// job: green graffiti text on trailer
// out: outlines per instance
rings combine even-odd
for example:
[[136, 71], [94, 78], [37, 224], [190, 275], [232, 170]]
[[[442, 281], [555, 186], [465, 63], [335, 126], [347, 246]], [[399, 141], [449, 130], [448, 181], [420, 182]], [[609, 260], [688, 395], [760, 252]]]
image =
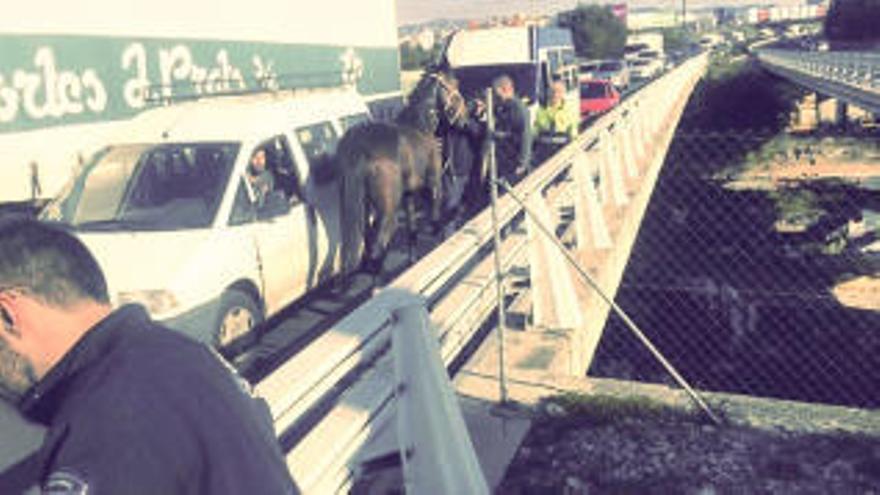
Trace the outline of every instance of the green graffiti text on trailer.
[[159, 99], [225, 92], [253, 91], [261, 88], [322, 87], [353, 83], [364, 96], [399, 91], [397, 47], [370, 48], [248, 42], [159, 39], [131, 39], [79, 36], [18, 36], [0, 36], [0, 133], [29, 130], [44, 127], [118, 119], [131, 116]]

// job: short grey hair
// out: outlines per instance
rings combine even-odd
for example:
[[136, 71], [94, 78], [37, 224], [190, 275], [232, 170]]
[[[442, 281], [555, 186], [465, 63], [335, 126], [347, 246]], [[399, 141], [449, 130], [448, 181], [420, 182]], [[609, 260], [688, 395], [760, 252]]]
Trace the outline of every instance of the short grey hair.
[[494, 78], [492, 84], [493, 88], [497, 89], [502, 87], [507, 86], [513, 87], [514, 85], [512, 78], [506, 74], [502, 74]]

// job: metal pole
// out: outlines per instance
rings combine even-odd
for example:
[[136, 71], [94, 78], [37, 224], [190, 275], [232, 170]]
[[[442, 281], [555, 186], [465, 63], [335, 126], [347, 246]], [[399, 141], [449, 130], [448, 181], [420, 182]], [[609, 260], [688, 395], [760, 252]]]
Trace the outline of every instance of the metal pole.
[[629, 328], [684, 390], [690, 397], [706, 414], [716, 425], [721, 423], [719, 419], [689, 385], [677, 371], [654, 346], [651, 342], [628, 316], [598, 285], [581, 267], [561, 242], [540, 220], [525, 203], [512, 189], [506, 181], [498, 181], [499, 185], [503, 187], [506, 191], [533, 220], [542, 233], [551, 239], [560, 251], [579, 274], [581, 279], [597, 293], [624, 321]]
[[687, 22], [686, 15], [687, 9], [686, 0], [682, 0], [682, 27], [685, 32], [687, 31]]
[[498, 177], [495, 141], [495, 123], [493, 109], [493, 89], [489, 87], [486, 91], [488, 133], [490, 138], [488, 154], [491, 184], [490, 185], [494, 254], [494, 260], [496, 280], [497, 308], [498, 325], [497, 330], [499, 353], [499, 391], [501, 404], [508, 402], [505, 359], [505, 332], [506, 318], [504, 302], [504, 289], [500, 253], [501, 241], [497, 210], [498, 184]]

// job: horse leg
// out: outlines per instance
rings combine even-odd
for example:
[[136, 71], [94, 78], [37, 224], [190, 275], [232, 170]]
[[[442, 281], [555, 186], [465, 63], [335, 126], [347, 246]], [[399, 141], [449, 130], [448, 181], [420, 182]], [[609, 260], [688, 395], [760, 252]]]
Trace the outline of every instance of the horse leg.
[[384, 263], [391, 237], [396, 229], [396, 211], [389, 212], [377, 211], [375, 220], [371, 227], [369, 250], [369, 256], [365, 258], [364, 269], [368, 274], [372, 275], [373, 287], [378, 287], [382, 271], [384, 267]]
[[369, 230], [369, 238], [366, 244], [368, 251], [368, 262], [365, 266], [370, 273], [377, 275], [381, 273], [390, 241], [397, 227], [397, 210], [400, 204], [402, 191], [402, 184], [394, 162], [384, 160], [375, 164], [375, 173], [372, 179], [371, 186], [372, 191], [371, 198], [372, 209], [374, 218]]
[[404, 196], [403, 200], [405, 204], [405, 209], [407, 225], [408, 249], [408, 257], [411, 264], [415, 259], [415, 247], [417, 243], [416, 207], [415, 203], [416, 199], [414, 193], [409, 193]]

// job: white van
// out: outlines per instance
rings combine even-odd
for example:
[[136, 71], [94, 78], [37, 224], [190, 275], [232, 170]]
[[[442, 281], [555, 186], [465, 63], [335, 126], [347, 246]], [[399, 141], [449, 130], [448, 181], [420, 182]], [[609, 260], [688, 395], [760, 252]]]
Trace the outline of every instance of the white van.
[[[93, 252], [105, 272], [114, 305], [135, 302], [143, 304], [153, 317], [204, 342], [224, 347], [250, 331], [254, 326], [339, 272], [338, 190], [330, 172], [336, 142], [348, 126], [369, 118], [367, 105], [353, 90], [334, 89], [211, 98], [148, 110], [123, 125], [115, 140], [90, 160], [41, 215], [44, 220], [68, 224]], [[252, 184], [251, 158], [258, 150], [263, 151], [275, 186], [263, 196]]]

